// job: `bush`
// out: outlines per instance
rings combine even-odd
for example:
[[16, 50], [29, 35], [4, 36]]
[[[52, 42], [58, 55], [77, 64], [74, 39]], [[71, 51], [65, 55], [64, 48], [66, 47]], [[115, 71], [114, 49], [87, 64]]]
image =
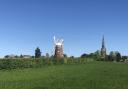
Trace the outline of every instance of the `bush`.
[[[51, 65], [66, 64], [80, 64], [85, 63], [89, 60], [87, 58], [66, 58], [62, 59], [50, 58], [40, 58], [26, 59], [21, 58], [19, 59], [1, 59], [0, 62], [0, 69], [10, 69], [25, 68], [31, 68], [35, 67], [33, 68], [41, 67], [45, 65]], [[90, 62], [91, 60], [89, 58]]]
[[31, 59], [4, 59], [0, 60], [0, 69], [10, 69], [23, 68], [30, 68], [34, 67], [35, 64], [33, 60]]

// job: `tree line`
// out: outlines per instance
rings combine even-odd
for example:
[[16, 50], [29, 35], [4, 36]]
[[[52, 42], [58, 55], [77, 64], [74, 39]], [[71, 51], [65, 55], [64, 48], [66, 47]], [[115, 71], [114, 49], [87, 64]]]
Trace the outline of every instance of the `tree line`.
[[128, 56], [122, 56], [120, 52], [116, 51], [111, 51], [108, 56], [107, 54], [106, 56], [103, 60], [103, 58], [101, 58], [101, 51], [99, 50], [93, 53], [87, 54], [85, 53], [81, 55], [81, 58], [92, 58], [98, 61], [110, 61], [123, 62], [127, 61], [128, 57]]

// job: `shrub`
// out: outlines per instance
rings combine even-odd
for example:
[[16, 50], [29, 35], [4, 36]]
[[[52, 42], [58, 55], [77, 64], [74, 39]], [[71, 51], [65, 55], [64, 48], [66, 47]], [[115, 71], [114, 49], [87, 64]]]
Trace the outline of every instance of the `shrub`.
[[[34, 68], [39, 67], [41, 67], [45, 65], [51, 65], [66, 64], [77, 64], [81, 63], [79, 64], [86, 63], [88, 59], [86, 58], [66, 58], [62, 59], [50, 58], [38, 58], [28, 59], [18, 58], [16, 59], [1, 59], [0, 62], [0, 69], [9, 69], [24, 68], [31, 68], [36, 67]], [[91, 61], [90, 58], [89, 60]]]
[[31, 59], [4, 59], [0, 60], [0, 69], [10, 69], [23, 68], [30, 68], [34, 67], [35, 64], [33, 60]]

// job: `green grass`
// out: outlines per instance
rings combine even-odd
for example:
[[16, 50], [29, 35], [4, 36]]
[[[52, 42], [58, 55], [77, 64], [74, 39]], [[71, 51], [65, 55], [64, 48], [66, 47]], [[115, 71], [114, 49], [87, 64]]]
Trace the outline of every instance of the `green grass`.
[[90, 63], [83, 64], [79, 64], [61, 65], [45, 66], [41, 68], [24, 69], [8, 70], [0, 70], [0, 89], [128, 89], [128, 65], [126, 64], [121, 63], [103, 62], [88, 62]]

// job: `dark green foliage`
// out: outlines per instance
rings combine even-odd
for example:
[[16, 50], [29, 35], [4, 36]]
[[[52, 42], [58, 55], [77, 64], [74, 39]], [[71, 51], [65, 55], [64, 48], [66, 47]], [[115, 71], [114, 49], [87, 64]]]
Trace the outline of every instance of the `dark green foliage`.
[[38, 46], [35, 51], [35, 58], [40, 58], [41, 56], [41, 52]]
[[9, 58], [9, 55], [7, 55], [3, 58]]
[[64, 58], [67, 58], [67, 54], [64, 54]]
[[121, 55], [122, 54], [118, 53], [116, 55], [116, 60], [118, 63], [121, 59]]
[[0, 69], [10, 69], [23, 68], [31, 68], [35, 66], [35, 64], [34, 60], [30, 59], [1, 59], [0, 62]]
[[64, 64], [64, 59], [59, 59], [54, 58], [50, 61], [55, 65], [62, 64]]
[[81, 58], [85, 58], [88, 57], [88, 54], [85, 53], [81, 55]]
[[55, 59], [57, 58], [35, 58], [31, 59], [33, 58], [29, 59], [18, 58], [16, 59], [1, 59], [0, 62], [0, 69], [10, 69], [25, 68], [31, 68], [36, 67], [34, 68], [41, 67], [47, 65], [53, 65], [68, 64], [85, 64], [87, 62], [93, 60], [89, 58], [75, 58], [71, 57], [72, 58]]
[[96, 53], [85, 54], [87, 53], [82, 54], [81, 57], [81, 58], [90, 59], [88, 58], [93, 59], [94, 59], [98, 61], [99, 61], [103, 60], [100, 58], [100, 52], [98, 51], [94, 52]]
[[23, 55], [21, 53], [20, 58], [23, 58]]
[[127, 56], [122, 56], [123, 63], [128, 57]]
[[122, 58], [120, 53], [117, 51], [116, 52], [112, 51], [111, 50], [109, 57], [108, 55], [108, 60], [111, 61], [115, 61], [119, 62], [121, 59]]

